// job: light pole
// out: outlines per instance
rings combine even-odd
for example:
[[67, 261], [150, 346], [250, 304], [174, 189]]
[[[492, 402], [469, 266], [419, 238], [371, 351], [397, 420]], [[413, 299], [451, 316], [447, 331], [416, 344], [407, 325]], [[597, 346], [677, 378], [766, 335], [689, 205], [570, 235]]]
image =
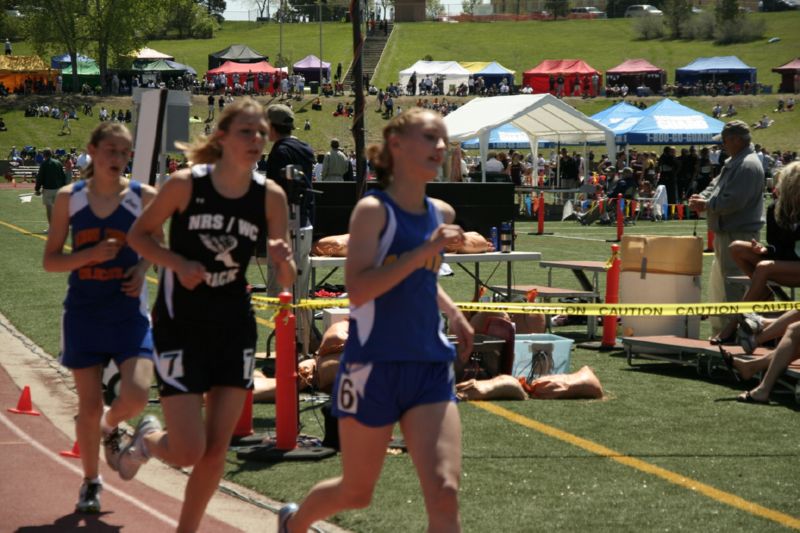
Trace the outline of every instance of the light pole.
[[[283, 0], [280, 0], [279, 5], [279, 60], [275, 63], [280, 63], [283, 58], [282, 48], [283, 44], [283, 23], [284, 15], [283, 4]], [[279, 67], [280, 69], [280, 65], [275, 65]]]
[[322, 0], [318, 0], [319, 27], [319, 87], [322, 88], [323, 75], [322, 77], [323, 65], [322, 66], [323, 59], [323, 36], [322, 13]]

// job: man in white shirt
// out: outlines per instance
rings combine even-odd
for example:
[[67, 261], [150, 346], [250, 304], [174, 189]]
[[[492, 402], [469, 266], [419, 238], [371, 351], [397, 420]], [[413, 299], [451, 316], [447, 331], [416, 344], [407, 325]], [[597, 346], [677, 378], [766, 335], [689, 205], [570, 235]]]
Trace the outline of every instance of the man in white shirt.
[[498, 172], [500, 173], [504, 171], [503, 165], [497, 158], [497, 154], [494, 152], [489, 152], [487, 155], [487, 159], [485, 167], [487, 173], [490, 172]]

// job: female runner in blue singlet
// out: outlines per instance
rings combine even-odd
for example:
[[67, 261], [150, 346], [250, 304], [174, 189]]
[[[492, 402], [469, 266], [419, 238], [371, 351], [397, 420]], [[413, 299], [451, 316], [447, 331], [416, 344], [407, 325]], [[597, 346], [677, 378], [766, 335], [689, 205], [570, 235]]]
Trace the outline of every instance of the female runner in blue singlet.
[[[245, 273], [259, 241], [267, 241], [269, 258], [274, 265], [280, 285], [289, 288], [295, 279], [295, 268], [289, 243], [287, 198], [279, 185], [252, 170], [264, 151], [269, 129], [262, 106], [253, 99], [243, 98], [224, 108], [214, 133], [185, 148], [192, 167], [173, 174], [131, 230], [129, 241], [143, 256], [162, 266], [158, 296], [153, 311], [153, 328], [161, 403], [168, 430], [163, 432], [155, 417], [145, 417], [138, 425], [130, 446], [123, 449], [119, 470], [121, 478], [130, 480], [152, 455], [172, 465], [193, 466], [184, 497], [177, 531], [196, 531], [222, 476], [229, 444], [248, 391], [252, 388], [257, 334]], [[169, 248], [163, 247], [155, 237], [166, 220], [170, 219]]]
[[463, 315], [439, 285], [437, 275], [445, 246], [463, 242], [463, 229], [452, 224], [455, 214], [449, 205], [425, 196], [426, 183], [435, 177], [444, 160], [447, 132], [439, 114], [415, 107], [393, 118], [384, 129], [384, 145], [370, 147], [369, 156], [385, 189], [359, 200], [351, 217], [345, 279], [351, 307], [348, 338], [333, 393], [334, 413], [338, 416], [343, 476], [316, 484], [299, 507], [291, 503], [279, 513], [279, 531], [306, 532], [313, 522], [343, 510], [364, 507], [369, 504], [395, 424], [399, 422], [422, 487], [428, 518], [428, 531], [453, 532], [461, 530], [457, 498], [461, 466], [461, 427], [455, 399], [453, 362], [456, 352], [443, 333], [442, 312], [448, 317], [451, 329], [457, 335], [463, 358], [471, 352], [473, 331]]
[[[59, 189], [53, 211], [53, 220], [45, 248], [43, 266], [48, 272], [70, 272], [62, 322], [62, 364], [72, 370], [79, 398], [79, 411], [76, 423], [76, 431], [85, 478], [76, 507], [79, 512], [100, 512], [99, 494], [103, 484], [99, 476], [97, 451], [102, 436], [107, 464], [114, 470], [118, 470], [123, 433], [116, 428], [118, 423], [136, 416], [146, 405], [153, 372], [153, 344], [150, 326], [145, 276], [149, 263], [141, 258], [127, 244], [127, 232], [142, 210], [155, 196], [154, 188], [123, 178], [122, 174], [131, 156], [132, 138], [124, 125], [104, 121], [92, 133], [87, 148], [92, 161], [84, 172], [84, 179]], [[101, 379], [104, 366], [113, 357], [121, 376], [120, 393], [107, 412], [103, 412]], [[64, 245], [70, 229], [72, 233], [72, 253], [64, 253]]]

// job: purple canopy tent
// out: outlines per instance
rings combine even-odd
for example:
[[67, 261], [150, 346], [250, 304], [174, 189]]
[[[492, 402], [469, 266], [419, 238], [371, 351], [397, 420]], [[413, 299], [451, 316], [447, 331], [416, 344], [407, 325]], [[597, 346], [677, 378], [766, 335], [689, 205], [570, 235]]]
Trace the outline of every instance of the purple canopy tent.
[[322, 76], [330, 81], [331, 75], [331, 64], [327, 62], [322, 61], [317, 57], [313, 55], [309, 55], [293, 65], [293, 70], [294, 74], [302, 74], [305, 78], [307, 82], [314, 81], [321, 82], [320, 77], [320, 66], [322, 71]]

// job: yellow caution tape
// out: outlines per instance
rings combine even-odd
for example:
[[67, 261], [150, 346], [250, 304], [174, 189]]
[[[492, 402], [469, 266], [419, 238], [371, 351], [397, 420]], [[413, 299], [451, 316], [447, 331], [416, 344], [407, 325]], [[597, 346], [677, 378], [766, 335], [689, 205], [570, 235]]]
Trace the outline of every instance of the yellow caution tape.
[[[505, 312], [511, 314], [562, 314], [582, 316], [681, 316], [728, 315], [752, 312], [759, 313], [774, 313], [800, 309], [800, 302], [729, 302], [707, 303], [674, 303], [670, 304], [624, 303], [609, 304], [601, 303], [550, 303], [460, 302], [455, 304], [463, 311], [478, 312]], [[296, 304], [285, 307], [295, 309], [319, 309], [349, 307], [348, 299], [304, 299]], [[257, 309], [281, 309], [280, 305], [253, 304]]]

